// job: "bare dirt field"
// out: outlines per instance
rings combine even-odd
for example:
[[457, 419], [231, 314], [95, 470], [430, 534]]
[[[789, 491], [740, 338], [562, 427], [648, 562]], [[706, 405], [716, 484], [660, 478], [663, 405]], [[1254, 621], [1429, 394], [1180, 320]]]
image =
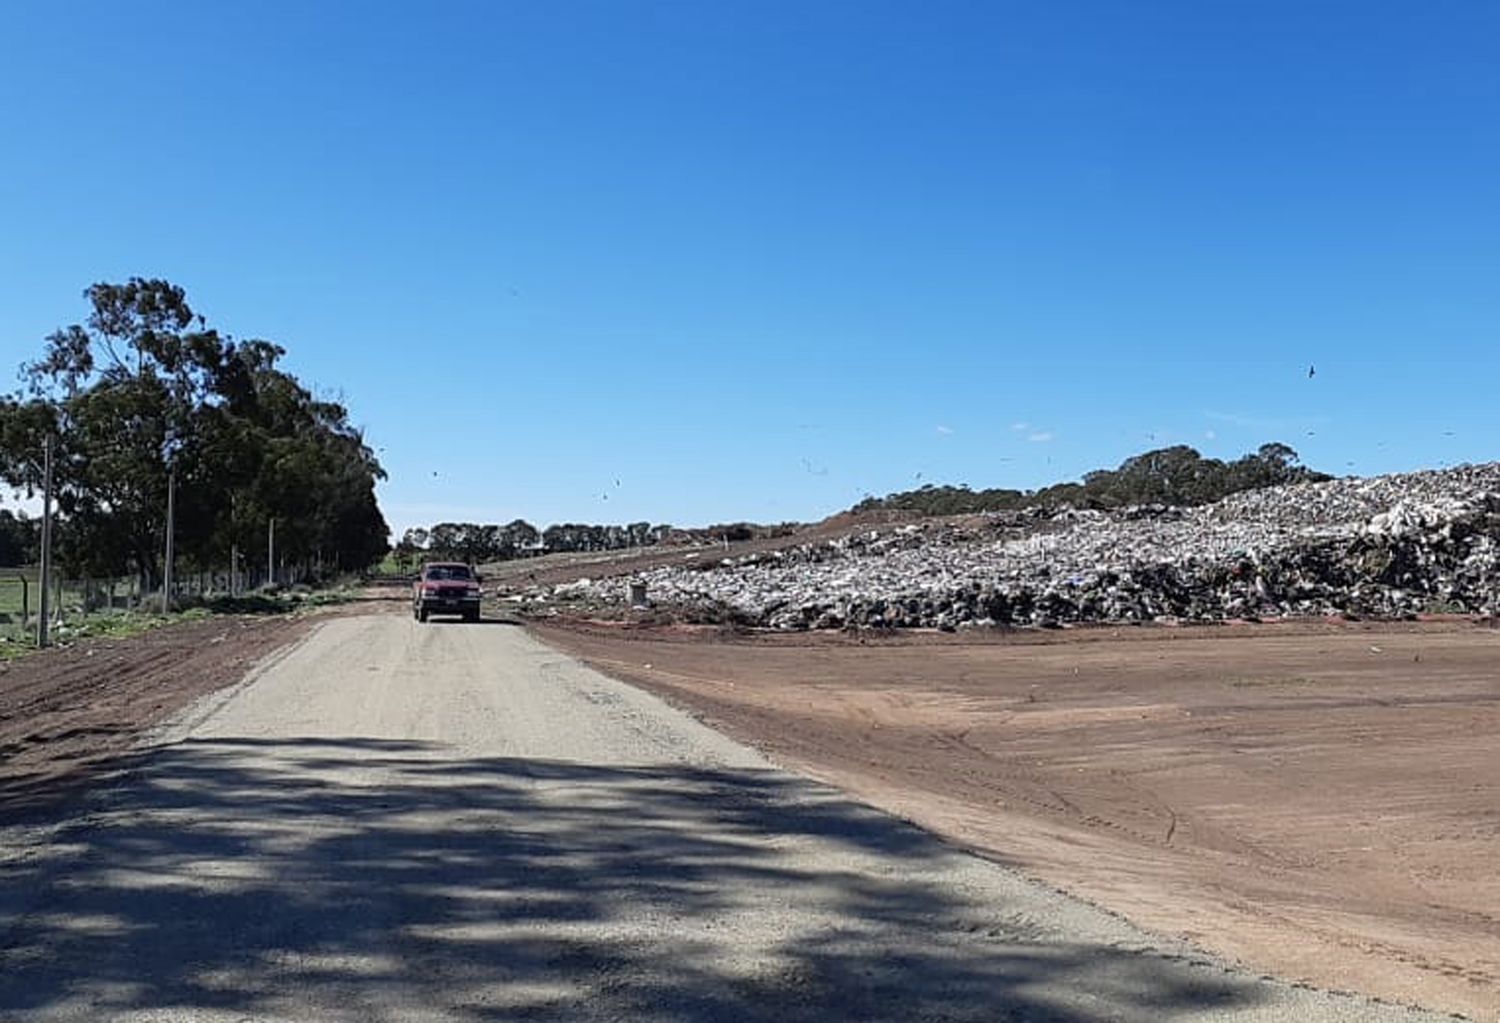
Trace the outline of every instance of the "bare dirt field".
[[1225, 626], [1188, 629], [1110, 629], [973, 638], [918, 634], [866, 640], [839, 635], [733, 636], [706, 630], [575, 624], [538, 627], [539, 636], [608, 673], [656, 692], [779, 761], [1163, 933], [1178, 935], [1269, 973], [1488, 1019], [1500, 1014], [1500, 631], [1462, 621], [1398, 625]]

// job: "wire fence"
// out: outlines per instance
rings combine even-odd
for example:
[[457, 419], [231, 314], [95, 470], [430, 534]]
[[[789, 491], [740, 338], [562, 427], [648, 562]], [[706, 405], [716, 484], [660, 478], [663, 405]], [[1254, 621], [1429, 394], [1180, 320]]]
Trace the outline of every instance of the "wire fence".
[[[77, 625], [107, 615], [162, 611], [161, 587], [146, 587], [138, 575], [107, 578], [53, 578], [49, 584], [49, 629]], [[32, 643], [36, 639], [41, 600], [37, 568], [0, 569], [0, 643]], [[264, 570], [242, 570], [233, 574], [226, 570], [179, 573], [173, 580], [173, 607], [191, 606], [219, 597], [248, 594], [265, 588], [268, 580]], [[307, 576], [307, 570], [299, 566], [278, 567], [276, 585], [294, 585]]]

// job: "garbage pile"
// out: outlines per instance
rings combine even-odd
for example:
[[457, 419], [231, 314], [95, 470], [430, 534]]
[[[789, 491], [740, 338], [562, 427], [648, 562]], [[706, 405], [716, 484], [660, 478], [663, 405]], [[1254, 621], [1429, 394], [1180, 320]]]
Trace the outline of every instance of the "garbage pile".
[[[1494, 615], [1500, 608], [1500, 463], [1423, 472], [1279, 487], [1244, 492], [1202, 507], [1142, 506], [1106, 511], [1071, 508], [998, 513], [960, 525], [942, 521], [884, 529], [768, 552], [652, 570], [641, 575], [652, 603], [690, 619], [785, 629], [876, 628], [965, 628], [1004, 625], [1051, 626], [1082, 622], [1207, 621], [1293, 616], [1411, 617], [1424, 611]], [[621, 580], [580, 581], [532, 595], [544, 604], [573, 601], [623, 606], [627, 591]]]

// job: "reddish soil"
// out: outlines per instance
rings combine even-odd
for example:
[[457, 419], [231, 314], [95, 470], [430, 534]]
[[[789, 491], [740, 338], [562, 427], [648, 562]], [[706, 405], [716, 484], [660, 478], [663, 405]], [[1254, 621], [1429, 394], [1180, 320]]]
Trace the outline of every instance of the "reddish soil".
[[104, 769], [117, 766], [144, 732], [202, 696], [239, 681], [256, 662], [304, 636], [316, 616], [224, 616], [166, 626], [128, 638], [89, 640], [0, 663], [0, 822], [12, 822], [30, 813], [47, 810], [72, 795]]
[[1452, 621], [1395, 625], [1232, 626], [1186, 629], [1095, 629], [1057, 634], [1017, 633], [982, 638], [915, 635], [865, 641], [841, 635], [735, 636], [704, 630], [573, 624], [537, 627], [542, 638], [619, 677], [651, 689], [784, 763], [1161, 932], [1184, 935], [1221, 954], [1281, 976], [1495, 1020], [1500, 1000], [1500, 666], [1500, 630]]

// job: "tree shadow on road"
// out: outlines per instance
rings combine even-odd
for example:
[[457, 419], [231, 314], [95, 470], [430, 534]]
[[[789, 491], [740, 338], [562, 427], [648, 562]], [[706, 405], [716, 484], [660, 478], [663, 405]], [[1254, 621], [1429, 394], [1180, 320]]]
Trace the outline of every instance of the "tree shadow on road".
[[1158, 1020], [1255, 1005], [1262, 989], [1214, 966], [1132, 947], [1128, 931], [1065, 941], [1020, 890], [978, 881], [997, 872], [914, 828], [781, 772], [664, 765], [617, 766], [512, 758], [465, 759], [440, 744], [366, 739], [188, 741], [152, 752], [88, 815], [65, 825], [33, 853], [0, 859], [0, 1017], [96, 1019], [153, 1010], [206, 1018], [384, 1019], [438, 1012], [451, 1019], [854, 1020]]

